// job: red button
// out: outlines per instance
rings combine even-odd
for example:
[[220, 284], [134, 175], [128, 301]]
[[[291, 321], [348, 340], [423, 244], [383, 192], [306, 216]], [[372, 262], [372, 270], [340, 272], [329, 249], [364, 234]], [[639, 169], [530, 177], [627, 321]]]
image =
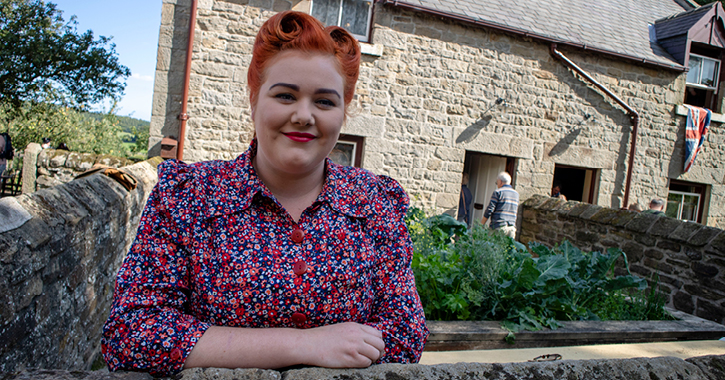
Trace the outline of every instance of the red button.
[[292, 232], [291, 237], [292, 241], [296, 243], [300, 243], [303, 241], [305, 234], [301, 229], [297, 229]]
[[292, 320], [296, 325], [300, 325], [305, 323], [307, 319], [305, 314], [299, 313], [293, 313], [291, 317]]
[[306, 273], [308, 268], [306, 263], [302, 260], [295, 262], [293, 265], [293, 270], [296, 275], [300, 276]]
[[177, 348], [176, 348], [171, 351], [170, 356], [172, 360], [178, 360], [180, 359], [182, 355], [181, 351]]

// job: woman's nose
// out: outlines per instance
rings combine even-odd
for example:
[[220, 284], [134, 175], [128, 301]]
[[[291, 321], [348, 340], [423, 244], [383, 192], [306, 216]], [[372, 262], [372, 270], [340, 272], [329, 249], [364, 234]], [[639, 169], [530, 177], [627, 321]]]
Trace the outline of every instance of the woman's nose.
[[312, 105], [307, 102], [302, 101], [297, 103], [297, 106], [291, 118], [291, 122], [296, 125], [306, 126], [309, 125], [314, 125], [314, 118], [312, 110]]

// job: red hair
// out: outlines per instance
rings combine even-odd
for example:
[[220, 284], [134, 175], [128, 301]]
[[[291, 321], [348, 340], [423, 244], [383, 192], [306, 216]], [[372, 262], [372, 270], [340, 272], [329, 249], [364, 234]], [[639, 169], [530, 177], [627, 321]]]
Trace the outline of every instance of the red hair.
[[265, 70], [270, 61], [280, 52], [288, 50], [296, 50], [333, 55], [339, 64], [339, 70], [344, 80], [344, 102], [346, 106], [352, 101], [355, 87], [359, 74], [360, 48], [355, 38], [343, 28], [332, 26], [325, 28], [323, 24], [315, 18], [307, 14], [294, 11], [286, 11], [274, 15], [263, 24], [258, 33], [254, 44], [252, 60], [248, 69], [247, 84], [250, 91], [250, 105], [256, 104], [262, 82], [265, 80], [264, 75]]

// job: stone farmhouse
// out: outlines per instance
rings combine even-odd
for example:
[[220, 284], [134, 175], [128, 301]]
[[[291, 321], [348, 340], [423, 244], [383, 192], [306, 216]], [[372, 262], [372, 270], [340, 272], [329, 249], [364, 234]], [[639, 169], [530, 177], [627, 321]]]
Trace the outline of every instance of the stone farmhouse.
[[[291, 9], [310, 13], [325, 23], [342, 25], [359, 38], [363, 54], [353, 113], [344, 126], [332, 159], [393, 177], [403, 185], [419, 206], [440, 212], [457, 211], [462, 174], [469, 172], [475, 205], [474, 218], [480, 218], [495, 186], [495, 177], [501, 169], [510, 172], [523, 200], [537, 194], [550, 194], [553, 182], [560, 182], [568, 199], [619, 209], [636, 202], [645, 207], [652, 197], [667, 199], [667, 215], [725, 229], [725, 111], [723, 103], [725, 35], [724, 12], [720, 2], [701, 7], [688, 0], [608, 0], [595, 2], [579, 0], [405, 0], [163, 0], [149, 152], [193, 161], [234, 158], [246, 149], [253, 133], [245, 76], [255, 34], [261, 24], [273, 13]], [[692, 168], [684, 173], [686, 104], [712, 109], [710, 130]]]

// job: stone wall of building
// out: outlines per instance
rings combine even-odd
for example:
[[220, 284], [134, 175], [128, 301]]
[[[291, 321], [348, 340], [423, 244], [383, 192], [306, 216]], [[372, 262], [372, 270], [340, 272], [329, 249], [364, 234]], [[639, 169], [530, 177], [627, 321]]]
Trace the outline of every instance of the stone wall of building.
[[[524, 198], [550, 191], [556, 164], [597, 170], [595, 204], [614, 208], [622, 207], [631, 137], [632, 124], [627, 112], [551, 56], [549, 44], [378, 3], [375, 8], [372, 44], [363, 43], [362, 67], [351, 114], [341, 132], [366, 138], [362, 166], [376, 173], [389, 175], [401, 182], [421, 207], [454, 213], [457, 204], [466, 151], [515, 158], [514, 184]], [[253, 133], [246, 84], [246, 68], [251, 58], [252, 43], [259, 26], [273, 13], [289, 9], [304, 10], [308, 3], [295, 0], [200, 0], [195, 30], [185, 151], [185, 160], [230, 159], [245, 150]], [[676, 113], [677, 105], [682, 103], [685, 85], [685, 74], [613, 59], [604, 55], [559, 47], [563, 53], [640, 113], [637, 152], [634, 162], [630, 203], [646, 203], [653, 197], [667, 198], [669, 179], [679, 179], [708, 185], [706, 225], [725, 227], [725, 132], [713, 126], [692, 171], [682, 175], [685, 117]], [[161, 137], [178, 134], [190, 0], [164, 0], [151, 130], [151, 152], [156, 155]], [[498, 97], [506, 101], [500, 105], [493, 104]]]
[[530, 198], [523, 203], [519, 240], [523, 243], [538, 241], [550, 247], [567, 240], [580, 249], [587, 251], [603, 251], [611, 247], [620, 248], [626, 255], [633, 273], [652, 280], [654, 275], [659, 278], [659, 290], [667, 296], [668, 306], [725, 325], [725, 231], [715, 228], [662, 216], [608, 208], [584, 203], [563, 200], [538, 195]]
[[[122, 168], [138, 180], [138, 187], [130, 192], [109, 177], [99, 174], [90, 176], [28, 194], [0, 199], [0, 348], [0, 371], [14, 371], [26, 368], [89, 369], [93, 360], [99, 353], [101, 328], [109, 312], [116, 273], [134, 237], [145, 201], [157, 180], [155, 167], [161, 160], [154, 159]], [[49, 160], [57, 156], [48, 153]]]

